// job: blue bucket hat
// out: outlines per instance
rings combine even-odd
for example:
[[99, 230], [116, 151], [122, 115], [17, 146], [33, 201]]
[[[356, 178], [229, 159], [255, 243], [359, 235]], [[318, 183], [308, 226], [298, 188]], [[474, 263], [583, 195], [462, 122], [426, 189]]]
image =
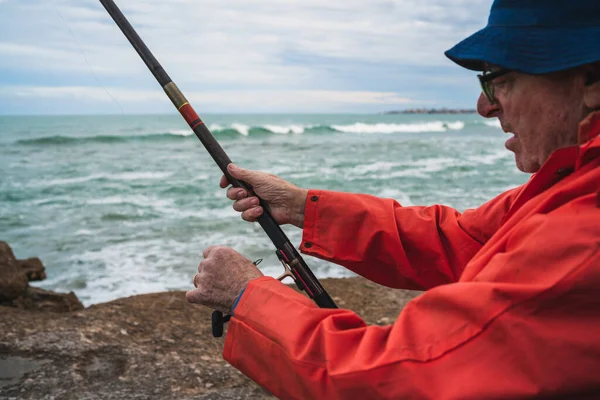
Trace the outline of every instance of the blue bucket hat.
[[486, 63], [494, 64], [506, 68], [532, 74], [540, 74], [564, 70], [590, 63], [600, 61], [600, 0], [495, 0], [492, 6], [487, 26], [445, 52], [446, 57], [466, 68], [477, 71], [483, 71]]

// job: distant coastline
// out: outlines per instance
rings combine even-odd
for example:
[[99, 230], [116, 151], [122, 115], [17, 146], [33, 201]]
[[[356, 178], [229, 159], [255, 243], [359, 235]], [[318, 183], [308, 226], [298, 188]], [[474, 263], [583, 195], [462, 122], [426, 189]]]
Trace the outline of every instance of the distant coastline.
[[476, 113], [476, 109], [461, 109], [439, 108], [420, 108], [416, 109], [395, 110], [383, 112], [384, 115], [397, 114], [471, 114]]

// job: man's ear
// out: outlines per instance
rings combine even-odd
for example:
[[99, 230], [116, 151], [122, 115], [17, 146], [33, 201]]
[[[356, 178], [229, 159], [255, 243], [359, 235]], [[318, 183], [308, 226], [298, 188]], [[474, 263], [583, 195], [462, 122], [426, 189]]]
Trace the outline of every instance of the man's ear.
[[594, 110], [600, 110], [600, 63], [594, 63], [586, 66], [586, 79], [584, 91], [584, 103], [587, 108]]

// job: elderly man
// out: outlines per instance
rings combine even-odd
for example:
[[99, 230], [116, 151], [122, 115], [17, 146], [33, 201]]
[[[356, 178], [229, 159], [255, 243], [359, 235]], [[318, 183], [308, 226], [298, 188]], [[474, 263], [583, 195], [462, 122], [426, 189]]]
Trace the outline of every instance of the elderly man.
[[[187, 300], [234, 313], [225, 341], [224, 358], [278, 397], [312, 399], [412, 398], [448, 399], [519, 398], [598, 398], [600, 394], [600, 135], [600, 84], [600, 2], [588, 0], [495, 0], [487, 26], [445, 53], [450, 59], [464, 67], [478, 71], [483, 91], [478, 101], [478, 112], [485, 117], [498, 118], [504, 130], [512, 134], [505, 146], [514, 153], [519, 170], [534, 173], [528, 183], [502, 194], [476, 209], [460, 213], [446, 206], [403, 207], [394, 201], [371, 196], [316, 190], [305, 190], [270, 175], [229, 166], [231, 175], [252, 184], [257, 195], [267, 200], [278, 223], [290, 223], [303, 229], [302, 252], [342, 265], [371, 280], [395, 288], [423, 289], [425, 293], [409, 303], [392, 326], [367, 326], [353, 311], [317, 308], [310, 300], [270, 277], [264, 277], [252, 263], [228, 247], [207, 248]], [[252, 221], [262, 212], [255, 197], [240, 189], [228, 188], [227, 195], [245, 220]]]

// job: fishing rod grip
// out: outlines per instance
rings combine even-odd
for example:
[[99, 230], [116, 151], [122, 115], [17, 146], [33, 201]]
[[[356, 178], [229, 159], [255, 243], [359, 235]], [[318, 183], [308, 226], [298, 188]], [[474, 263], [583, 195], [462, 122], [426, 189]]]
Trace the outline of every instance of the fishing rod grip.
[[333, 309], [338, 308], [337, 306], [333, 300], [326, 291], [325, 291], [320, 294], [315, 296], [312, 300], [321, 308], [328, 308]]

